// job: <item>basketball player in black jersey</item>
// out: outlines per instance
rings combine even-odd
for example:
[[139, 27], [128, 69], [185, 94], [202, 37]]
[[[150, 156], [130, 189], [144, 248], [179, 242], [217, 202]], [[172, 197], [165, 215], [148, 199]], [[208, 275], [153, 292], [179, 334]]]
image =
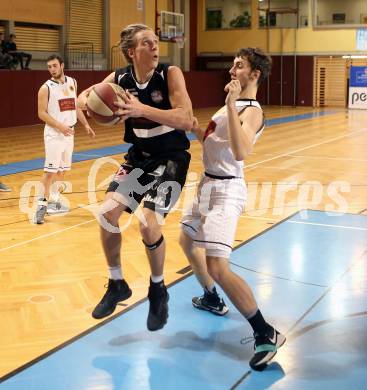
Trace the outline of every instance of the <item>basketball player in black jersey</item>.
[[[131, 297], [131, 291], [122, 274], [120, 257], [121, 241], [121, 234], [119, 230], [119, 218], [124, 211], [133, 212], [138, 204], [143, 201], [143, 221], [139, 225], [151, 270], [150, 285], [148, 295], [150, 305], [147, 323], [148, 329], [152, 331], [160, 329], [166, 324], [168, 316], [168, 293], [163, 280], [163, 269], [165, 254], [165, 243], [158, 219], [164, 217], [173, 206], [185, 182], [190, 159], [190, 155], [187, 151], [190, 145], [185, 133], [191, 129], [193, 121], [191, 102], [187, 92], [182, 71], [176, 66], [163, 65], [158, 62], [159, 56], [158, 38], [150, 27], [140, 24], [134, 24], [126, 27], [121, 33], [121, 49], [129, 65], [110, 74], [103, 82], [116, 83], [126, 91], [122, 96], [124, 103], [117, 105], [116, 112], [125, 123], [125, 132], [124, 141], [132, 144], [121, 167], [108, 187], [105, 201], [101, 208], [101, 238], [110, 273], [107, 291], [92, 313], [93, 318], [103, 318], [113, 313], [118, 302]], [[79, 96], [79, 105], [84, 108], [90, 87]], [[132, 188], [131, 197], [127, 196], [131, 188], [128, 184], [134, 181], [135, 175], [139, 176], [137, 185]]]

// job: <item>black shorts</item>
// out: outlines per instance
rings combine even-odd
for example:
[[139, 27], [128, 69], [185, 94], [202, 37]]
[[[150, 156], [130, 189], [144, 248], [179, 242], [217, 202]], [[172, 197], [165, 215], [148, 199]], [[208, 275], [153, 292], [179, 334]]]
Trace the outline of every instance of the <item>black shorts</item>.
[[123, 201], [121, 202], [127, 206], [127, 212], [134, 212], [143, 200], [143, 207], [155, 211], [165, 217], [177, 201], [185, 183], [190, 160], [190, 154], [185, 151], [177, 153], [177, 159], [149, 159], [149, 171], [143, 170], [144, 166], [129, 159], [128, 154], [126, 157], [126, 162], [122, 164], [116, 173], [106, 192], [116, 192], [122, 195]]

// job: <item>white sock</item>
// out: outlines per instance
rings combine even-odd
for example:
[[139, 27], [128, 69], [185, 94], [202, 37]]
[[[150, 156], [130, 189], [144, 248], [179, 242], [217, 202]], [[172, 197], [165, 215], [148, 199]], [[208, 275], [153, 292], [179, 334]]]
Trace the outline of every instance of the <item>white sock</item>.
[[154, 283], [158, 283], [162, 282], [164, 278], [163, 274], [159, 276], [155, 276], [151, 275], [150, 277], [152, 282]]
[[121, 266], [117, 266], [115, 267], [109, 267], [110, 279], [115, 280], [121, 280], [123, 279]]
[[211, 293], [213, 293], [214, 292], [215, 284], [213, 284], [209, 286], [206, 286], [206, 289]]

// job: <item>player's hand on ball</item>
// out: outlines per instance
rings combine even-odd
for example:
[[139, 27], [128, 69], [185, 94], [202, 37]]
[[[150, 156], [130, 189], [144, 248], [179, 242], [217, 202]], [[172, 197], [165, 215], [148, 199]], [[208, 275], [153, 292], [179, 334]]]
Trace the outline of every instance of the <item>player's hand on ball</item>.
[[225, 102], [227, 105], [231, 105], [235, 103], [235, 101], [239, 98], [241, 91], [241, 85], [239, 80], [232, 80], [224, 87], [225, 92], [228, 92]]
[[121, 121], [121, 116], [114, 113], [116, 109], [115, 102], [124, 103], [123, 96], [125, 95], [125, 91], [121, 87], [114, 83], [107, 83], [103, 82], [98, 84], [95, 84], [89, 92], [86, 105], [89, 115], [98, 123], [105, 126], [109, 126], [114, 125]]
[[119, 108], [114, 114], [120, 116], [122, 120], [124, 120], [130, 117], [142, 117], [143, 115], [145, 105], [140, 102], [137, 98], [128, 91], [125, 91], [125, 95], [121, 95], [123, 102], [114, 102], [115, 106]]
[[[77, 99], [77, 104], [78, 108], [82, 109], [84, 111], [88, 109], [86, 103], [91, 90], [93, 89], [93, 86], [87, 89], [80, 94]], [[90, 115], [87, 111], [87, 115], [90, 116]]]

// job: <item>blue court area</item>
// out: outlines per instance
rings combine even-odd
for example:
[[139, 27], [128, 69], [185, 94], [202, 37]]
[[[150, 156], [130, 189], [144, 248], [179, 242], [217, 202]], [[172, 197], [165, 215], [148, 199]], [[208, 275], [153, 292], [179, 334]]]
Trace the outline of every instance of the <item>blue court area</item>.
[[299, 212], [238, 247], [231, 257], [232, 269], [247, 280], [253, 289], [264, 316], [287, 336], [287, 342], [280, 350], [273, 361], [263, 373], [251, 371], [247, 364], [253, 353], [253, 342], [247, 339], [251, 334], [250, 328], [239, 313], [230, 304], [230, 313], [225, 317], [217, 317], [209, 313], [194, 309], [191, 304], [191, 297], [202, 292], [193, 276], [187, 277], [170, 287], [170, 317], [165, 329], [153, 333], [148, 331], [145, 324], [148, 308], [147, 302], [142, 302], [126, 312], [10, 377], [0, 385], [1, 390], [22, 389], [43, 390], [124, 389], [128, 390], [153, 389], [165, 390], [282, 389], [296, 390], [325, 389], [365, 389], [367, 378], [367, 313], [366, 309], [367, 275], [367, 216], [347, 214], [341, 215], [315, 211]]
[[[118, 145], [110, 146], [73, 153], [73, 163], [91, 160], [106, 156], [124, 153], [126, 153], [131, 145], [125, 143]], [[38, 159], [27, 160], [0, 165], [0, 176], [2, 176], [44, 168], [44, 158], [36, 158]], [[296, 115], [266, 120], [266, 126], [269, 127], [276, 125], [281, 124], [320, 117], [326, 115], [330, 115], [335, 113], [335, 111], [327, 111], [314, 112]], [[187, 134], [190, 141], [196, 139], [193, 134]]]

